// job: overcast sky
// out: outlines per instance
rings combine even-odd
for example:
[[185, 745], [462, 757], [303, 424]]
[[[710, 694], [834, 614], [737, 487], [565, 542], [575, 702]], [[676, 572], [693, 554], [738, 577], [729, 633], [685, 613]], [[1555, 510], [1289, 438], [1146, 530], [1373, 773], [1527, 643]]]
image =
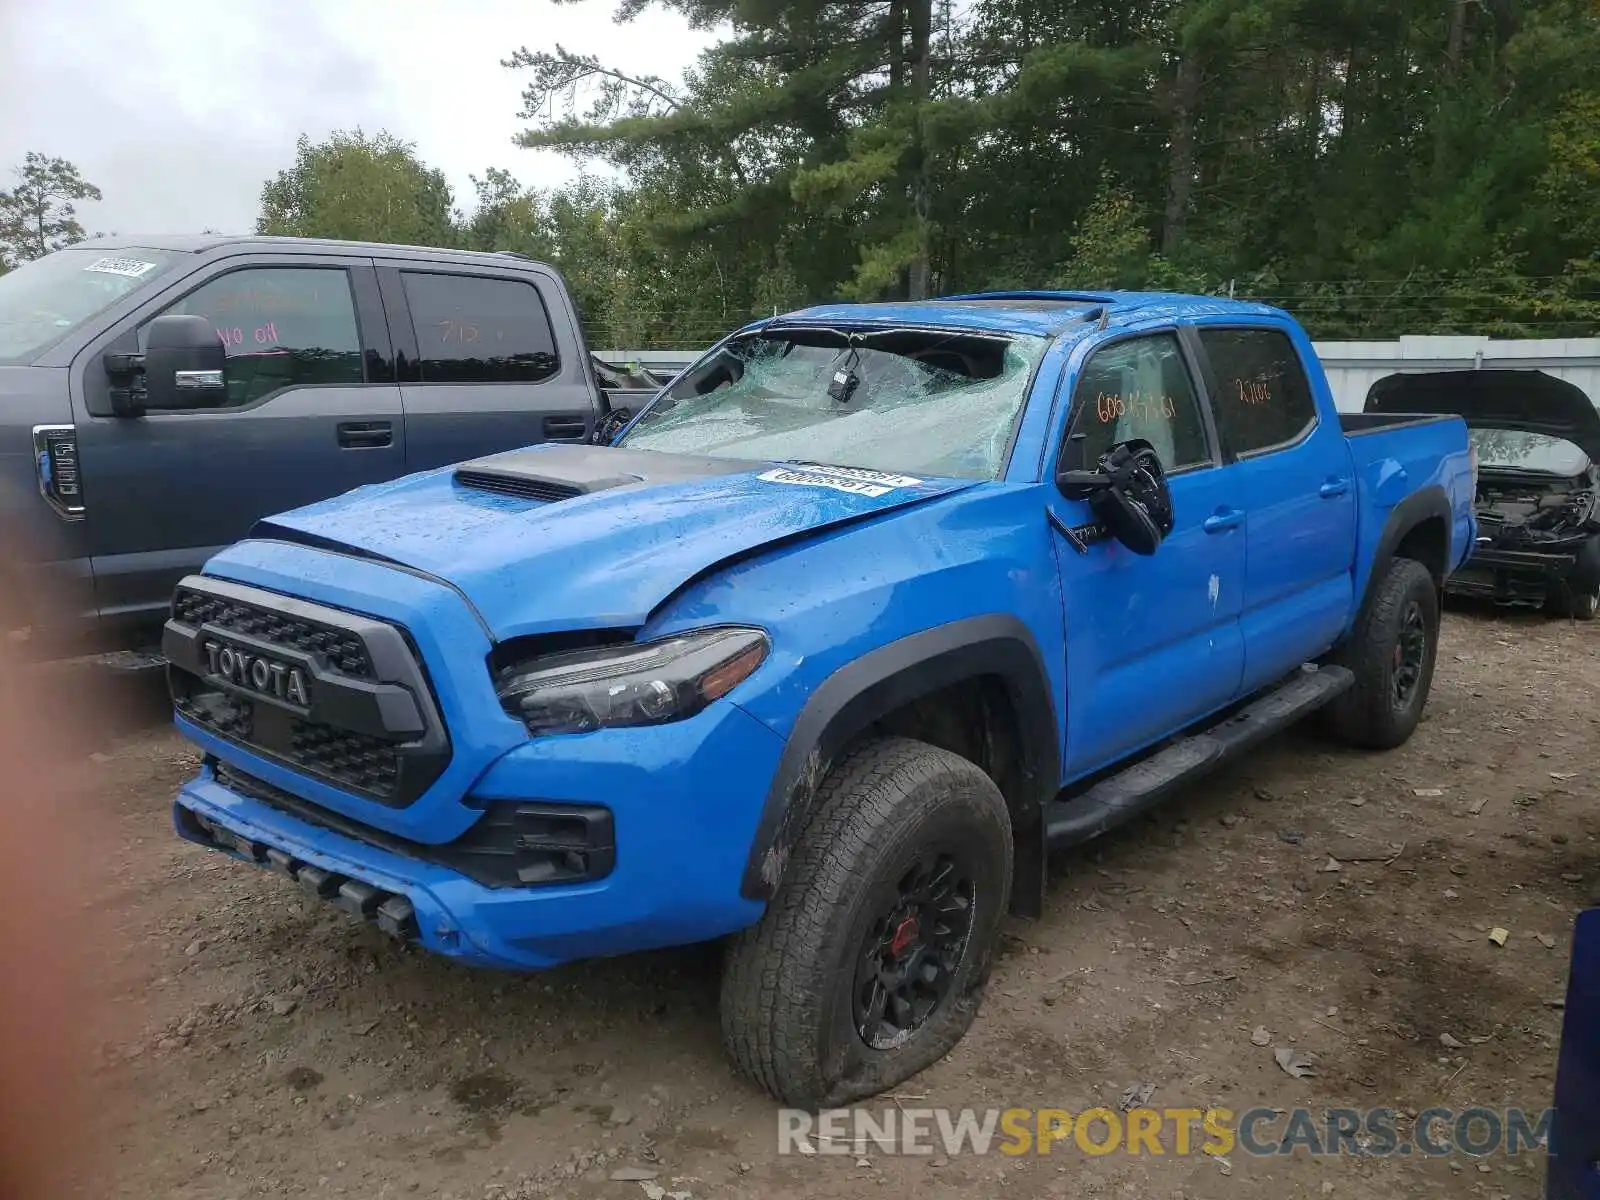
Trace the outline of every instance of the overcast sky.
[[711, 37], [689, 30], [683, 18], [653, 10], [626, 26], [612, 24], [615, 0], [591, 0], [559, 6], [545, 0], [194, 0], [0, 0], [0, 187], [10, 186], [10, 170], [30, 149], [70, 159], [105, 193], [103, 203], [83, 206], [81, 217], [90, 233], [250, 232], [263, 182], [293, 161], [296, 138], [304, 131], [316, 140], [335, 129], [385, 130], [416, 145], [422, 160], [445, 171], [462, 203], [473, 195], [468, 176], [500, 165], [531, 186], [558, 183], [576, 170], [565, 158], [513, 147], [523, 76], [498, 65], [519, 46], [596, 54], [611, 66], [676, 79]]

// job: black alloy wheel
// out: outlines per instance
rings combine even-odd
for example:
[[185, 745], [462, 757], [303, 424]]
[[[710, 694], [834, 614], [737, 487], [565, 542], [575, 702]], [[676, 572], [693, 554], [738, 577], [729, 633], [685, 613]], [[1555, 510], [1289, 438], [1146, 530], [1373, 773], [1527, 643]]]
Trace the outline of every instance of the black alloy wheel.
[[1391, 680], [1392, 702], [1396, 711], [1405, 711], [1414, 698], [1427, 662], [1429, 640], [1426, 620], [1420, 603], [1413, 599], [1404, 610], [1393, 654], [1394, 658]]
[[894, 901], [870, 928], [859, 955], [853, 992], [855, 1028], [864, 1042], [875, 1050], [888, 1050], [902, 1044], [929, 1020], [949, 996], [970, 941], [977, 898], [971, 872], [958, 851], [925, 849], [900, 879]]

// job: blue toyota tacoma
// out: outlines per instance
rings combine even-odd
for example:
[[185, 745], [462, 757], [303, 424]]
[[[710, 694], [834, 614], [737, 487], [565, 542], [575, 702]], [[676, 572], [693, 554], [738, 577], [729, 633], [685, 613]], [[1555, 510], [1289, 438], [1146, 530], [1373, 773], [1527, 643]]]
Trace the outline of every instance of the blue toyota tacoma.
[[1309, 340], [1290, 316], [1269, 307], [1199, 297], [1038, 292], [812, 308], [744, 328], [713, 347], [605, 445], [541, 445], [372, 485], [265, 521], [179, 586], [163, 636], [180, 729], [204, 751], [202, 771], [176, 798], [181, 835], [292, 877], [300, 887], [399, 937], [463, 962], [520, 969], [729, 936], [722, 996], [724, 1041], [738, 1070], [788, 1104], [835, 1105], [893, 1086], [949, 1052], [977, 1012], [1005, 913], [1040, 913], [1047, 851], [1094, 837], [1314, 711], [1345, 741], [1375, 750], [1403, 743], [1419, 723], [1435, 665], [1441, 585], [1472, 547], [1475, 464], [1459, 417], [1338, 413]]

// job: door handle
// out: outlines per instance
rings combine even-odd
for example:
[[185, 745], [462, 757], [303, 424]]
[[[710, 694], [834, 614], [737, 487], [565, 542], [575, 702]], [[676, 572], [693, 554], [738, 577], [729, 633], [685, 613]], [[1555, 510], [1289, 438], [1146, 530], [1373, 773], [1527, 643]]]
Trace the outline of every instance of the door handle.
[[1224, 532], [1238, 527], [1244, 520], [1244, 511], [1236, 508], [1220, 508], [1203, 522], [1204, 531], [1209, 534]]
[[390, 421], [351, 421], [339, 423], [337, 427], [337, 439], [340, 446], [346, 448], [380, 448], [393, 446], [393, 427]]
[[546, 438], [552, 440], [560, 440], [586, 437], [588, 431], [588, 421], [582, 417], [547, 416], [543, 421], [543, 431]]
[[1349, 491], [1350, 483], [1348, 479], [1340, 477], [1335, 477], [1327, 480], [1319, 489], [1319, 497], [1326, 499], [1336, 498], [1344, 495]]

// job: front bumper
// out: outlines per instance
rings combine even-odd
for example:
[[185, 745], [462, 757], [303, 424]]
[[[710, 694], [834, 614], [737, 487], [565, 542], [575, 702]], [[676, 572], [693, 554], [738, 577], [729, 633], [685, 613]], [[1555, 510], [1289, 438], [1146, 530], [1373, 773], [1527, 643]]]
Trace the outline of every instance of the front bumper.
[[[689, 720], [657, 728], [608, 730], [572, 737], [534, 739], [496, 761], [470, 790], [477, 805], [525, 799], [547, 808], [608, 809], [614, 842], [604, 877], [572, 883], [493, 887], [439, 860], [449, 846], [427, 846], [409, 854], [400, 840], [345, 820], [314, 820], [223, 782], [210, 762], [179, 792], [174, 809], [175, 829], [185, 839], [293, 877], [304, 889], [440, 955], [480, 966], [537, 971], [574, 960], [710, 940], [759, 920], [764, 907], [739, 895], [745, 858], [783, 742], [775, 733], [726, 700]], [[243, 771], [259, 769], [245, 757]]]
[[1485, 549], [1475, 549], [1464, 565], [1447, 578], [1446, 590], [1453, 594], [1487, 599], [1506, 604], [1542, 605], [1550, 596], [1563, 594], [1567, 582], [1578, 568], [1579, 555], [1576, 550], [1568, 553]]

